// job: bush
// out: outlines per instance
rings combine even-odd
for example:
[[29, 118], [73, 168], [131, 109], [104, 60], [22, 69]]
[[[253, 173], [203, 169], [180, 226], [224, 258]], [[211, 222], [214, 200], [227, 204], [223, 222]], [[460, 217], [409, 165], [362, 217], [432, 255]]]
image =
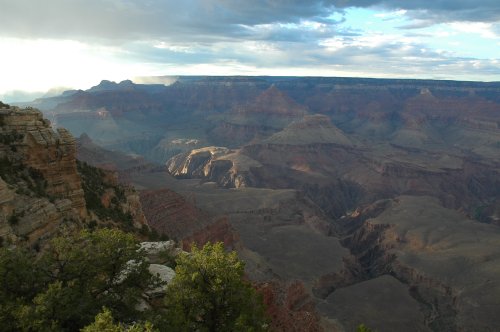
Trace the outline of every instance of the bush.
[[250, 284], [243, 280], [244, 268], [244, 263], [237, 258], [236, 252], [225, 253], [222, 243], [212, 244], [208, 243], [201, 250], [194, 246], [190, 254], [181, 254], [177, 260], [176, 275], [168, 287], [165, 302], [167, 310], [165, 330], [180, 331], [266, 331], [267, 327], [262, 301]]
[[158, 278], [151, 276], [143, 252], [137, 250], [138, 246], [131, 235], [113, 229], [100, 229], [93, 232], [85, 231], [54, 238], [41, 253], [25, 250], [0, 248], [0, 327], [1, 332], [28, 331], [139, 332], [156, 332], [150, 323], [136, 324], [148, 317], [163, 331], [264, 331], [268, 329], [262, 301], [250, 284], [243, 280], [244, 265], [237, 257], [235, 252], [225, 253], [221, 243], [205, 245], [202, 249], [194, 248], [191, 254], [181, 255], [177, 262], [176, 275], [168, 287], [164, 302], [165, 307], [157, 307], [148, 312], [140, 312], [135, 309], [142, 294], [149, 289], [154, 289], [161, 285]]
[[15, 226], [19, 223], [19, 219], [18, 215], [14, 212], [15, 213], [11, 215], [8, 219], [8, 224], [11, 226]]
[[357, 328], [356, 332], [376, 332], [371, 329], [367, 327], [363, 324], [360, 324]]
[[156, 278], [150, 275], [143, 253], [137, 252], [137, 245], [132, 236], [117, 230], [101, 229], [94, 232], [84, 231], [77, 234], [58, 237], [51, 241], [47, 250], [38, 257], [31, 251], [0, 249], [0, 275], [2, 279], [0, 286], [0, 324], [2, 331], [76, 331], [91, 323], [102, 307], [108, 307], [119, 320], [129, 322], [139, 319], [140, 313], [134, 308], [144, 290], [157, 285]]
[[96, 316], [94, 323], [82, 329], [81, 332], [158, 332], [154, 328], [152, 324], [148, 322], [141, 324], [134, 323], [133, 325], [126, 327], [122, 324], [118, 323], [115, 323], [112, 314], [109, 309], [103, 307], [103, 311]]
[[[133, 217], [130, 212], [124, 212], [122, 209], [121, 204], [126, 202], [125, 189], [119, 185], [110, 184], [105, 181], [105, 172], [100, 169], [87, 164], [88, 163], [77, 161], [77, 167], [82, 179], [82, 186], [87, 208], [95, 213], [101, 220], [112, 220], [119, 223], [120, 228], [126, 231], [129, 231], [133, 229]], [[111, 200], [111, 205], [107, 208], [101, 203], [101, 198], [108, 189], [112, 189], [115, 195]]]

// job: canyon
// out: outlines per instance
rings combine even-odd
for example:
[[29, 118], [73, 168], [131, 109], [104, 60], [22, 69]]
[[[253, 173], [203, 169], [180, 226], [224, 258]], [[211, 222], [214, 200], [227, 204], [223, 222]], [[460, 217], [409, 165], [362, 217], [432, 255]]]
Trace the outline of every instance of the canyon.
[[[38, 111], [2, 109], [3, 137], [13, 137], [0, 151], [14, 161], [17, 152], [30, 157], [22, 162], [47, 178], [46, 193], [55, 197], [54, 203], [42, 200], [61, 221], [67, 210], [85, 220], [87, 213], [80, 178], [64, 174], [75, 174], [75, 158], [108, 171], [119, 181], [135, 188], [134, 211], [140, 209], [138, 225], [144, 224], [188, 247], [193, 243], [222, 240], [228, 248], [235, 249], [246, 264], [246, 274], [261, 289], [283, 331], [291, 329], [295, 321], [297, 330], [353, 331], [361, 322], [380, 331], [493, 331], [499, 325], [500, 287], [496, 277], [500, 262], [500, 83], [344, 78], [285, 77], [192, 77], [180, 77], [170, 86], [104, 81], [87, 91], [73, 90], [56, 97], [39, 99], [24, 105], [39, 108], [54, 127], [65, 127], [54, 133]], [[0, 182], [1, 209], [7, 219], [22, 201], [6, 184]], [[49, 172], [40, 161], [59, 165]], [[49, 221], [53, 228], [61, 223]], [[33, 236], [31, 230], [21, 233]]]

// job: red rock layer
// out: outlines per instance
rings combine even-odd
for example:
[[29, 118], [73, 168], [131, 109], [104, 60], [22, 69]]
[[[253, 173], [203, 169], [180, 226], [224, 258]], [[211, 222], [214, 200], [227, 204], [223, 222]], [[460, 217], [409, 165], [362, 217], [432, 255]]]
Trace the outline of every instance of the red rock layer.
[[277, 281], [260, 284], [256, 286], [257, 290], [263, 297], [264, 302], [267, 308], [267, 313], [271, 319], [270, 330], [280, 332], [304, 332], [302, 331], [315, 332], [324, 331], [320, 323], [320, 318], [315, 309], [313, 301], [307, 292], [302, 282], [296, 281], [287, 284]]
[[187, 201], [184, 197], [168, 189], [163, 189], [159, 190], [149, 190], [140, 192], [140, 199], [147, 221], [150, 226], [161, 234], [165, 234], [174, 239], [183, 239], [208, 224], [209, 218], [192, 204]]
[[189, 251], [193, 244], [195, 244], [199, 247], [203, 245], [208, 242], [223, 242], [226, 249], [230, 249], [234, 248], [239, 239], [238, 235], [234, 231], [228, 222], [227, 218], [224, 217], [196, 232], [192, 235], [182, 240], [182, 249]]

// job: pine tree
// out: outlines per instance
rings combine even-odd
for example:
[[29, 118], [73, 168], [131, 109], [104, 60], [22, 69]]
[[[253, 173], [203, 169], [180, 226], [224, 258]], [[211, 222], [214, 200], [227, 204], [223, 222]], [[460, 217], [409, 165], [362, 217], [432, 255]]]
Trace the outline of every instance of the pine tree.
[[177, 262], [176, 275], [168, 287], [165, 302], [167, 309], [166, 321], [169, 329], [177, 331], [206, 331], [210, 332], [237, 331], [266, 331], [267, 327], [262, 301], [250, 284], [243, 280], [244, 270], [244, 263], [238, 259], [236, 252], [225, 253], [222, 243], [212, 244], [208, 243], [201, 250], [194, 246], [190, 254], [181, 255]]

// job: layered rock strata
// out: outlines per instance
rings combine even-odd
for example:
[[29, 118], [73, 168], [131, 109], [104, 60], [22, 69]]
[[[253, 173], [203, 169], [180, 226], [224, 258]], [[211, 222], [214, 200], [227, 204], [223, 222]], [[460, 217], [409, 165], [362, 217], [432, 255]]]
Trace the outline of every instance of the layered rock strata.
[[75, 158], [76, 154], [75, 141], [71, 135], [64, 129], [52, 130], [48, 121], [44, 119], [39, 111], [32, 109], [22, 110], [16, 107], [0, 109], [0, 158], [2, 166], [0, 189], [1, 194], [0, 211], [0, 234], [5, 244], [14, 243], [20, 240], [28, 240], [33, 243], [51, 234], [63, 224], [72, 221], [81, 221], [87, 217], [87, 211], [80, 177], [77, 171]]

